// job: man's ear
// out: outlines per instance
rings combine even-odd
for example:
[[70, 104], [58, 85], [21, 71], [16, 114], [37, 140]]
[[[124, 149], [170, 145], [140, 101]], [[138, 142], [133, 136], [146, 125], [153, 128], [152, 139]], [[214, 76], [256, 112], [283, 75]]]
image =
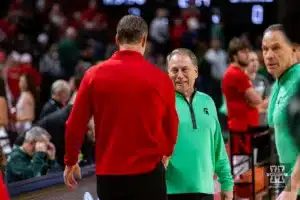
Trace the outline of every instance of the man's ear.
[[298, 50], [299, 52], [300, 48], [300, 45], [296, 43], [293, 43], [292, 48], [293, 48], [293, 52], [296, 52]]
[[145, 47], [147, 43], [147, 34], [144, 34], [141, 39], [142, 48], [143, 47]]
[[117, 34], [115, 37], [115, 42], [118, 46], [120, 44], [118, 38]]
[[198, 66], [194, 66], [194, 69], [196, 73], [196, 77], [200, 76], [199, 75], [198, 70]]

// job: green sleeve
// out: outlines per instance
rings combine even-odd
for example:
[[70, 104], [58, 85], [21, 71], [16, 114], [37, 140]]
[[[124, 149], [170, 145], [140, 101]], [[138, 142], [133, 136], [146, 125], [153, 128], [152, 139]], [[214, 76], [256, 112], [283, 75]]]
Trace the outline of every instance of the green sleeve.
[[220, 125], [217, 119], [216, 120], [216, 130], [214, 139], [215, 141], [215, 173], [216, 173], [218, 177], [218, 181], [220, 182], [222, 191], [233, 191], [234, 181], [231, 173], [231, 169], [229, 161], [227, 152], [225, 146], [221, 130]]
[[234, 183], [233, 178], [231, 173], [231, 169], [227, 152], [225, 147], [224, 140], [222, 134], [221, 128], [219, 123], [217, 114], [216, 107], [212, 99], [210, 99], [211, 110], [213, 110], [214, 111], [213, 116], [215, 119], [216, 126], [215, 131], [214, 137], [215, 157], [215, 173], [216, 173], [218, 177], [218, 181], [220, 182], [222, 191], [233, 191]]
[[36, 152], [29, 165], [28, 164], [27, 162], [23, 162], [23, 161], [21, 157], [15, 157], [15, 159], [12, 159], [11, 162], [12, 166], [10, 166], [10, 170], [13, 176], [19, 177], [19, 180], [24, 180], [35, 177], [38, 175], [46, 164], [45, 158], [46, 154], [47, 153], [41, 152]]
[[269, 103], [267, 111], [267, 116], [268, 124], [271, 128], [272, 127], [274, 126], [273, 119], [273, 115], [274, 107], [276, 104], [276, 98], [278, 94], [279, 90], [278, 92], [277, 82], [277, 80], [272, 87], [271, 92], [271, 94], [269, 99]]

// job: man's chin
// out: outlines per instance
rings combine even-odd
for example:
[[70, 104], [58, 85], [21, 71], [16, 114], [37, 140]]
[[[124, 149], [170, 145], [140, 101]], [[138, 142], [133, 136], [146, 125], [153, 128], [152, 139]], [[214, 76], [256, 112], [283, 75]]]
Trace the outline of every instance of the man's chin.
[[184, 87], [182, 86], [176, 86], [175, 90], [176, 88], [176, 92], [178, 92], [182, 94], [184, 94]]

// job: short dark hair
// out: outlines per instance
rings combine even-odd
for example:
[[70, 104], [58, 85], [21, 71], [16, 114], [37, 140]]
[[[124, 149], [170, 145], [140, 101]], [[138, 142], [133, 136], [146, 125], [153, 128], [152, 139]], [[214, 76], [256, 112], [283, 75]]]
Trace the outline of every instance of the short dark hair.
[[229, 42], [228, 51], [228, 55], [231, 62], [233, 61], [233, 57], [240, 51], [245, 49], [249, 49], [249, 47], [247, 43], [246, 42], [246, 41], [239, 39], [241, 38], [235, 37]]
[[269, 25], [271, 26], [267, 27], [263, 34], [264, 35], [268, 32], [272, 32], [277, 31], [281, 32], [286, 38], [289, 43], [290, 41], [288, 37], [287, 37], [285, 29], [283, 25], [281, 24], [272, 24], [274, 25]]
[[191, 50], [184, 48], [178, 48], [174, 50], [167, 56], [167, 62], [169, 62], [173, 56], [178, 54], [180, 55], [184, 55], [188, 56], [191, 60], [193, 65], [198, 66], [198, 60], [196, 56]]
[[130, 15], [126, 15], [120, 20], [117, 26], [117, 33], [116, 37], [119, 43], [122, 44], [134, 44], [139, 43], [143, 36], [148, 33], [148, 26], [145, 20], [142, 18], [138, 16]]

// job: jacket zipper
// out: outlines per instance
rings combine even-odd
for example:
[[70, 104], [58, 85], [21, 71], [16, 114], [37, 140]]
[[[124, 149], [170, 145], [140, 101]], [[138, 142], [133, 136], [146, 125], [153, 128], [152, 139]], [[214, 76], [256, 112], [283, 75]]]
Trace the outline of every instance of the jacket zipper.
[[193, 108], [192, 103], [186, 102], [189, 104], [189, 108], [190, 110], [191, 116], [193, 127], [193, 129], [197, 129], [197, 125], [195, 117], [194, 109]]
[[195, 116], [195, 114], [192, 103], [194, 98], [194, 96], [196, 92], [194, 92], [191, 97], [190, 102], [186, 99], [183, 95], [179, 93], [181, 95], [182, 95], [182, 96], [186, 102], [188, 104], [191, 116], [192, 123], [193, 127], [193, 129], [197, 129], [197, 124]]

